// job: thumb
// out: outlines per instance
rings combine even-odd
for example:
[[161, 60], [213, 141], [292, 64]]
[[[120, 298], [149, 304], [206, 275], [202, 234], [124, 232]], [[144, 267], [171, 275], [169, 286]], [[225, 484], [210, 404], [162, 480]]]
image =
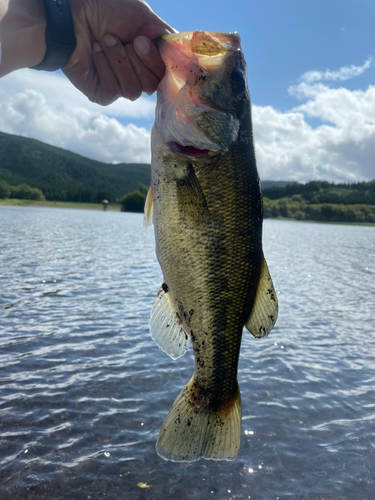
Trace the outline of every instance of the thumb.
[[177, 31], [158, 16], [155, 12], [150, 9], [149, 14], [149, 19], [145, 22], [139, 35], [142, 35], [146, 37], [153, 42], [157, 37], [158, 38], [167, 34], [176, 33]]

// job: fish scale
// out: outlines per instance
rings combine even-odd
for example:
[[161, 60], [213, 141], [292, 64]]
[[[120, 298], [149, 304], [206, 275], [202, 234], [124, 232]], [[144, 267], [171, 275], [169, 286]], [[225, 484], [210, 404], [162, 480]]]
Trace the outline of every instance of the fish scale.
[[[225, 296], [219, 303], [214, 315], [218, 323], [226, 323], [225, 331], [211, 332], [214, 339], [214, 351], [213, 374], [210, 378], [213, 392], [217, 398], [233, 396], [233, 383], [236, 379], [241, 334], [245, 319], [250, 312], [252, 298], [259, 276], [261, 253], [261, 224], [255, 232], [253, 221], [261, 219], [260, 192], [254, 186], [259, 186], [257, 176], [251, 176], [250, 154], [241, 155], [233, 147], [227, 154], [214, 159], [209, 169], [203, 169], [198, 177], [203, 192], [215, 227], [217, 237], [220, 242], [216, 252], [212, 257], [214, 270], [210, 274], [214, 289], [212, 294], [209, 286], [207, 295], [216, 297], [220, 294]], [[250, 252], [255, 253], [251, 263], [247, 263], [246, 256]], [[227, 314], [219, 314], [222, 303], [226, 304]], [[224, 291], [220, 286], [221, 279], [229, 283]], [[226, 358], [223, 370], [222, 363], [217, 361], [221, 354]], [[240, 198], [238, 184], [247, 197]], [[242, 232], [246, 238], [239, 237]], [[215, 372], [223, 376], [218, 377]], [[214, 182], [216, 187], [212, 189]]]
[[[186, 337], [191, 337], [194, 351], [195, 367], [191, 380], [176, 399], [159, 433], [157, 452], [165, 459], [176, 461], [193, 461], [201, 458], [233, 460], [239, 450], [241, 429], [241, 406], [237, 375], [242, 333], [244, 325], [256, 336], [266, 336], [277, 317], [277, 303], [262, 249], [262, 201], [253, 145], [250, 104], [245, 75], [246, 65], [241, 52], [238, 35], [195, 32], [165, 36], [159, 44], [160, 54], [167, 66], [166, 75], [159, 86], [156, 119], [152, 134], [152, 181], [145, 208], [146, 220], [152, 214], [155, 230], [156, 254], [163, 272], [164, 282], [156, 297], [151, 314], [150, 331], [156, 343], [175, 359], [186, 352]], [[186, 72], [185, 86], [181, 86], [184, 67]], [[178, 72], [178, 86], [174, 79], [174, 72]], [[181, 65], [176, 64], [181, 54]]]

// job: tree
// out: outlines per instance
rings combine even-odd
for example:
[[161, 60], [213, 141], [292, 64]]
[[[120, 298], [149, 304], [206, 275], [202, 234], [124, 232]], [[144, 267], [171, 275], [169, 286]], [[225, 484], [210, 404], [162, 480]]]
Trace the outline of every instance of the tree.
[[10, 186], [11, 191], [10, 198], [23, 199], [33, 200], [40, 201], [44, 201], [45, 197], [43, 193], [40, 189], [31, 187], [26, 184], [22, 184], [17, 186]]
[[136, 191], [130, 192], [123, 196], [120, 201], [121, 207], [121, 211], [132, 212], [138, 212], [142, 213], [144, 209], [145, 199], [146, 201], [146, 195], [138, 190]]
[[0, 199], [2, 199], [9, 198], [11, 193], [11, 189], [8, 183], [4, 181], [0, 181]]

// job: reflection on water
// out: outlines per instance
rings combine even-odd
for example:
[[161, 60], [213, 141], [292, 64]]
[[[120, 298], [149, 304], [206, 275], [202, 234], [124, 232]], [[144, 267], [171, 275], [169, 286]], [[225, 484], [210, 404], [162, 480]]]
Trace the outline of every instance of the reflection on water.
[[265, 500], [278, 498], [355, 500], [372, 498], [375, 486], [375, 372], [375, 228], [265, 221], [264, 236], [265, 253], [279, 297], [280, 316], [276, 327], [267, 339], [255, 340], [250, 334], [244, 333], [239, 372], [243, 411], [242, 445], [235, 462], [201, 461], [192, 465], [164, 462], [154, 451], [159, 428], [179, 391], [190, 379], [193, 369], [192, 350], [181, 360], [173, 361], [152, 343], [147, 326], [152, 303], [161, 281], [161, 273], [154, 254], [153, 230], [142, 231], [142, 215], [107, 212], [9, 207], [0, 208], [0, 499], [82, 499], [90, 498], [163, 499], [251, 498]]

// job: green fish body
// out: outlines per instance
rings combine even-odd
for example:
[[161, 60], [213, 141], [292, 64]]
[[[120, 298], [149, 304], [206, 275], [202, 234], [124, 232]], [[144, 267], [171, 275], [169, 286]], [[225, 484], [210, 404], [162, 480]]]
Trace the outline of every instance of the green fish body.
[[237, 373], [242, 333], [244, 325], [256, 337], [267, 336], [277, 318], [277, 299], [262, 251], [262, 199], [254, 152], [250, 101], [246, 80], [246, 68], [238, 35], [201, 32], [166, 35], [159, 44], [159, 49], [166, 66], [166, 74], [159, 88], [156, 119], [152, 135], [152, 180], [145, 208], [146, 225], [152, 219], [155, 227], [156, 253], [163, 273], [164, 281], [156, 297], [151, 314], [150, 329], [155, 342], [174, 359], [184, 354], [191, 338], [195, 359], [195, 367], [193, 377], [177, 398], [160, 431], [157, 446], [158, 454], [167, 460], [191, 462], [200, 459], [233, 460], [238, 453], [241, 433], [241, 404]]

